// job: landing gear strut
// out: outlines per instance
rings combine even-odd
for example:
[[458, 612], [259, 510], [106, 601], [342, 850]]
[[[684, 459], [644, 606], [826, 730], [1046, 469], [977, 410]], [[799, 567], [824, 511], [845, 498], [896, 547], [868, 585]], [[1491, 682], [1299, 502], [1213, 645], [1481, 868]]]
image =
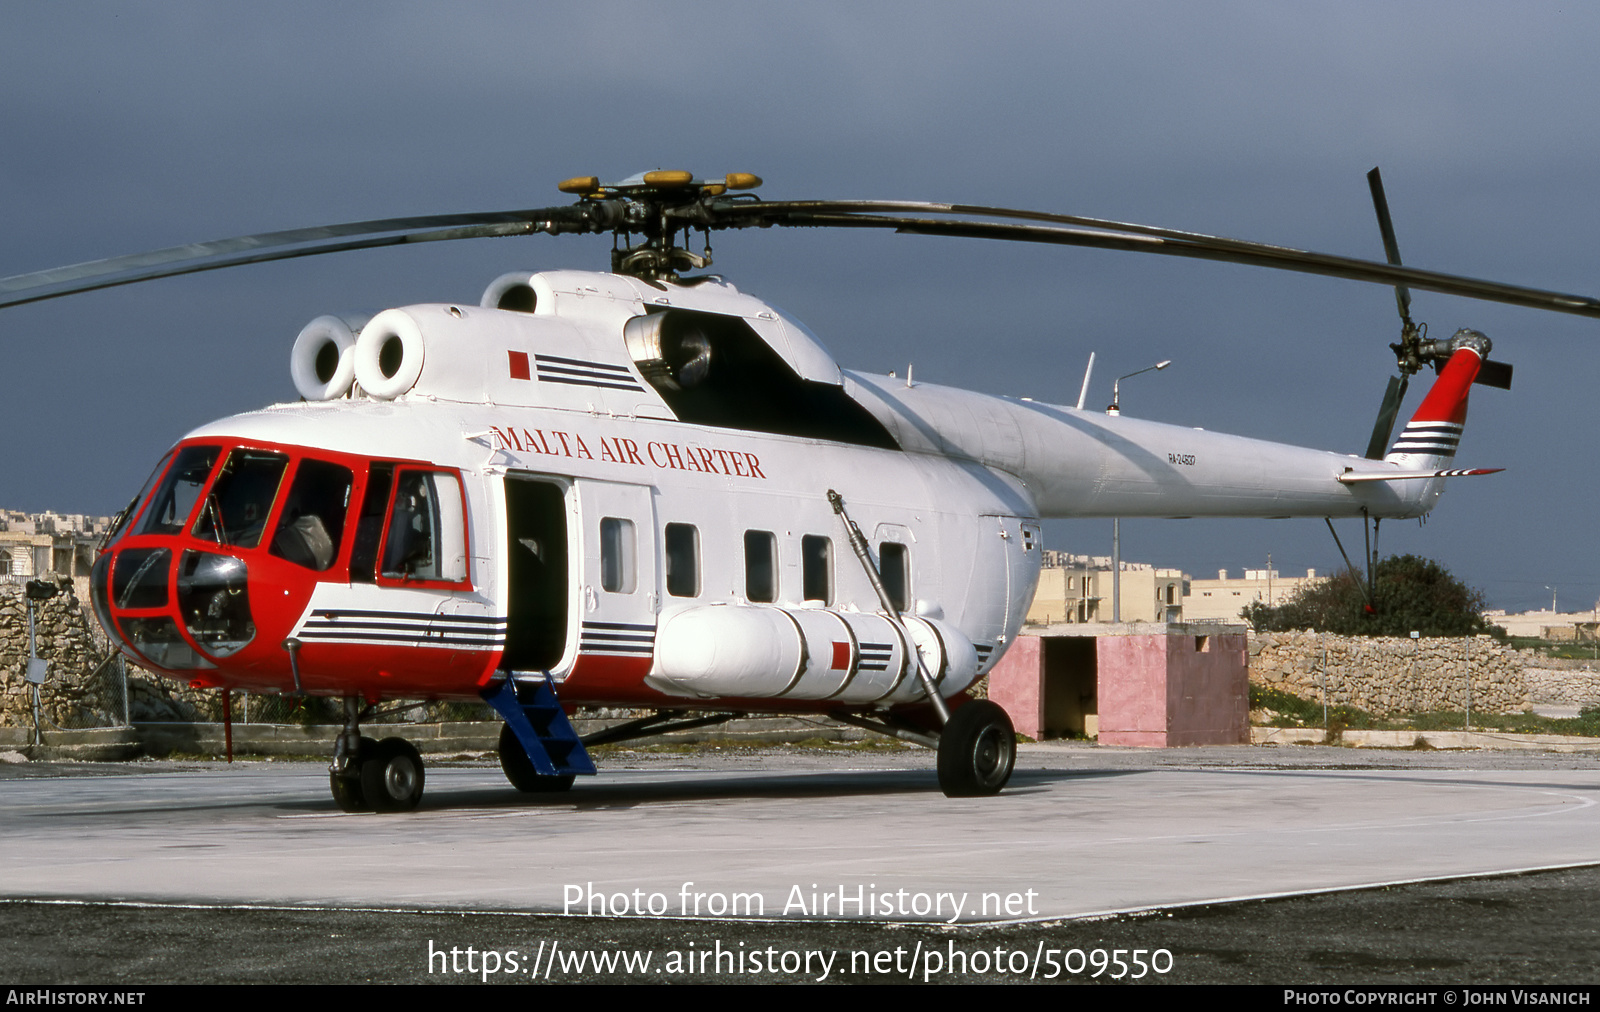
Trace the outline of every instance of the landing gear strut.
[[345, 812], [359, 812], [369, 810], [362, 788], [360, 774], [363, 757], [370, 756], [377, 745], [376, 740], [358, 735], [358, 748], [352, 752], [346, 753], [343, 749], [345, 742], [342, 734], [336, 747], [336, 755], [329, 773], [330, 790], [337, 806]]
[[392, 737], [380, 741], [359, 734], [359, 720], [372, 712], [356, 697], [345, 697], [346, 724], [336, 743], [334, 758], [329, 768], [330, 791], [337, 806], [345, 812], [375, 811], [382, 812], [408, 811], [416, 807], [422, 796], [425, 778], [422, 760], [416, 748], [402, 738]]

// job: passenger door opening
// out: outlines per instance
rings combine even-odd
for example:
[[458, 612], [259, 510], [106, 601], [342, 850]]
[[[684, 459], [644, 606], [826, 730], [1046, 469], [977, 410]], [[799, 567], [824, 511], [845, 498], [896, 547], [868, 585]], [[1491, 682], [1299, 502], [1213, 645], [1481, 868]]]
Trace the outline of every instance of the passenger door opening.
[[512, 671], [549, 671], [562, 660], [568, 638], [569, 584], [568, 540], [565, 487], [552, 482], [508, 475], [505, 484], [508, 543], [508, 628], [503, 666]]

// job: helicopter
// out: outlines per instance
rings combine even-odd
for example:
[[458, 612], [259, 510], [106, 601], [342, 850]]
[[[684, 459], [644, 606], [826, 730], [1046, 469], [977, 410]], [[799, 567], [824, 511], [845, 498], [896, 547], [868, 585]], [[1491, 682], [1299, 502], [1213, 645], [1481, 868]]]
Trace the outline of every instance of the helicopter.
[[[0, 278], [0, 308], [196, 271], [406, 243], [537, 234], [612, 234], [611, 271], [516, 271], [493, 280], [476, 303], [428, 303], [312, 320], [294, 340], [289, 369], [301, 399], [224, 418], [188, 433], [168, 451], [109, 531], [90, 575], [92, 607], [117, 648], [145, 667], [197, 686], [340, 698], [345, 710], [328, 777], [342, 810], [410, 811], [421, 801], [426, 770], [411, 742], [362, 734], [386, 700], [486, 700], [504, 719], [497, 750], [508, 781], [524, 793], [562, 791], [596, 770], [587, 748], [762, 713], [813, 714], [933, 748], [941, 789], [950, 797], [994, 795], [1009, 781], [1016, 735], [1003, 708], [970, 692], [1016, 637], [1040, 574], [1042, 519], [1062, 517], [1301, 517], [1381, 519], [1425, 516], [1450, 478], [1495, 470], [1452, 467], [1473, 383], [1509, 387], [1511, 372], [1476, 330], [1434, 340], [1409, 315], [1411, 288], [1598, 317], [1600, 301], [1403, 266], [1376, 170], [1369, 177], [1388, 259], [1383, 263], [1123, 222], [977, 205], [879, 201], [763, 201], [758, 176], [657, 170], [607, 184], [590, 175], [559, 184], [575, 203], [538, 209], [383, 219], [244, 236]], [[1237, 263], [1393, 285], [1403, 325], [1396, 365], [1365, 456], [1346, 455], [1092, 411], [846, 370], [802, 323], [708, 271], [712, 231], [767, 227], [852, 228], [1133, 251]], [[580, 738], [566, 714], [574, 706], [628, 707], [652, 713]], [[1439, 376], [1398, 438], [1390, 439], [1409, 378], [1429, 365]]]

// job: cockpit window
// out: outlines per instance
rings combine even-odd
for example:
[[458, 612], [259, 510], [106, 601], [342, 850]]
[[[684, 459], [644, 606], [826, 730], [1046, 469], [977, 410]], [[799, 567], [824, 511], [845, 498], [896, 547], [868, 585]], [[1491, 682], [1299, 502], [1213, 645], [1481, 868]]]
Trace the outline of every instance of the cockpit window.
[[215, 446], [191, 446], [183, 448], [144, 509], [137, 534], [176, 534], [182, 530], [220, 452], [220, 448]]
[[201, 508], [192, 532], [195, 537], [241, 548], [254, 548], [259, 542], [288, 461], [287, 455], [275, 452], [240, 448], [230, 453]]
[[381, 575], [390, 579], [460, 582], [467, 578], [464, 512], [459, 478], [449, 473], [402, 470], [397, 477], [382, 558]]
[[134, 518], [135, 512], [145, 501], [151, 490], [162, 476], [173, 457], [175, 451], [170, 451], [161, 459], [140, 491], [114, 519], [112, 526], [104, 540], [105, 545], [115, 541]]
[[299, 463], [270, 548], [272, 554], [306, 568], [320, 572], [329, 569], [338, 557], [353, 481], [352, 470], [339, 465], [307, 458]]

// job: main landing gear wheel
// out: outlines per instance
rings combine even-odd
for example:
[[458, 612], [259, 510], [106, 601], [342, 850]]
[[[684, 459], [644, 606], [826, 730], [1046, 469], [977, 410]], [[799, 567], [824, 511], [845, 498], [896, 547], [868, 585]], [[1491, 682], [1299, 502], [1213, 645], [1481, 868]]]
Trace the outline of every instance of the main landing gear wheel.
[[955, 710], [941, 735], [937, 751], [938, 780], [947, 797], [987, 796], [998, 793], [1009, 780], [1015, 761], [1015, 734], [1013, 725], [1003, 708], [988, 700], [975, 700]]
[[378, 812], [408, 811], [416, 807], [423, 793], [424, 771], [421, 757], [415, 747], [402, 738], [393, 737], [377, 742], [370, 757], [364, 755], [360, 775], [361, 790], [367, 803]]
[[348, 765], [349, 773], [330, 772], [329, 779], [331, 792], [337, 806], [344, 812], [362, 812], [370, 810], [363, 793], [360, 776], [362, 762], [373, 755], [378, 743], [375, 739], [363, 735], [360, 739], [360, 752]]
[[571, 788], [576, 778], [572, 775], [540, 775], [510, 726], [503, 724], [498, 743], [498, 752], [502, 768], [509, 782], [518, 790], [525, 793], [544, 793], [565, 791]]

